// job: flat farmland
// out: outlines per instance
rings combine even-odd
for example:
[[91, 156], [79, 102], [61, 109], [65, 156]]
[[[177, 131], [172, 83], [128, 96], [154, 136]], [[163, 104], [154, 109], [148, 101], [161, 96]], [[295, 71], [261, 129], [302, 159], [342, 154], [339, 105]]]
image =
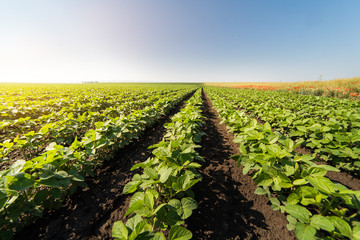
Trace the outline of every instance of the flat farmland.
[[354, 99], [269, 89], [220, 87], [198, 84], [42, 84], [32, 85], [0, 84], [2, 107], [0, 114], [1, 156], [0, 165], [0, 239], [360, 239], [360, 102]]

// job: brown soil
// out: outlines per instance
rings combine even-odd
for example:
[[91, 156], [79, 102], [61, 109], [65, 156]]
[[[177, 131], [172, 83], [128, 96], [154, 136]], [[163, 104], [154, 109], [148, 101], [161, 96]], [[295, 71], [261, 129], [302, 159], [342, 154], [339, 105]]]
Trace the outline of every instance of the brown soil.
[[287, 222], [285, 215], [277, 211], [273, 211], [266, 196], [255, 195], [254, 192], [257, 187], [249, 175], [242, 175], [242, 169], [238, 166], [236, 161], [229, 158], [235, 154], [239, 154], [238, 146], [233, 143], [233, 136], [227, 132], [226, 126], [220, 124], [220, 120], [216, 111], [212, 108], [212, 104], [208, 98], [204, 96], [204, 104], [205, 126], [204, 131], [207, 135], [202, 139], [201, 146], [198, 151], [206, 161], [200, 171], [203, 176], [202, 181], [193, 187], [199, 207], [187, 221], [188, 227], [193, 233], [193, 239], [296, 239], [294, 233], [287, 230], [286, 226]]
[[360, 179], [356, 178], [351, 175], [344, 172], [327, 172], [326, 176], [332, 180], [340, 183], [346, 186], [350, 189], [360, 191]]
[[309, 154], [311, 155], [312, 153], [310, 149], [299, 146], [293, 150], [295, 151], [295, 152], [302, 155]]
[[[127, 210], [131, 195], [123, 195], [122, 190], [126, 183], [130, 181], [134, 173], [130, 169], [134, 164], [144, 161], [151, 156], [152, 150], [147, 147], [160, 142], [166, 131], [163, 126], [166, 122], [170, 122], [170, 117], [176, 113], [183, 107], [183, 103], [180, 103], [166, 116], [161, 119], [152, 127], [146, 130], [140, 138], [118, 152], [114, 158], [110, 161], [105, 162], [101, 167], [96, 170], [95, 177], [87, 179], [88, 187], [80, 190], [72, 196], [67, 198], [62, 208], [58, 210], [50, 210], [45, 213], [43, 218], [39, 219], [33, 224], [26, 227], [23, 230], [16, 234], [15, 239], [41, 239], [45, 240], [64, 239], [111, 239], [111, 231], [114, 221], [123, 220], [124, 215]], [[186, 98], [191, 98], [192, 94]]]

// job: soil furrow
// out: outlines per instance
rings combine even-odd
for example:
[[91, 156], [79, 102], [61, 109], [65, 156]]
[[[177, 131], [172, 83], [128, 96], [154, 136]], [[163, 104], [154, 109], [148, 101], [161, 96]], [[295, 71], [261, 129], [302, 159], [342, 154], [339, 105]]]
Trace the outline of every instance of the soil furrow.
[[356, 178], [349, 174], [345, 172], [341, 172], [327, 172], [326, 176], [332, 180], [340, 183], [353, 190], [360, 191], [360, 179]]
[[96, 170], [95, 177], [86, 180], [88, 187], [80, 190], [72, 196], [67, 198], [62, 207], [58, 210], [50, 210], [46, 212], [42, 218], [37, 220], [34, 224], [27, 226], [23, 230], [16, 234], [15, 239], [40, 239], [45, 240], [64, 239], [111, 239], [111, 230], [114, 222], [122, 219], [128, 207], [129, 200], [132, 195], [123, 195], [122, 190], [126, 183], [130, 181], [135, 172], [129, 171], [134, 164], [144, 161], [151, 156], [152, 150], [147, 147], [160, 142], [166, 131], [164, 124], [171, 121], [170, 118], [183, 107], [184, 101], [190, 98], [194, 94], [190, 94], [168, 114], [160, 119], [156, 124], [146, 130], [140, 138], [124, 148], [120, 150], [112, 160], [106, 162]]
[[232, 155], [239, 154], [238, 146], [233, 143], [233, 135], [227, 132], [226, 126], [220, 124], [220, 120], [216, 111], [212, 108], [212, 104], [207, 96], [203, 95], [205, 123], [204, 131], [207, 135], [202, 138], [201, 146], [198, 150], [206, 162], [199, 171], [203, 176], [203, 180], [193, 187], [196, 199], [199, 203], [199, 207], [187, 221], [188, 227], [193, 233], [193, 239], [286, 239], [295, 239], [294, 233], [287, 230], [286, 226], [287, 222], [285, 215], [277, 211], [273, 211], [266, 197], [253, 194], [257, 186], [249, 175], [242, 175], [242, 169], [238, 166], [236, 161], [230, 158]]

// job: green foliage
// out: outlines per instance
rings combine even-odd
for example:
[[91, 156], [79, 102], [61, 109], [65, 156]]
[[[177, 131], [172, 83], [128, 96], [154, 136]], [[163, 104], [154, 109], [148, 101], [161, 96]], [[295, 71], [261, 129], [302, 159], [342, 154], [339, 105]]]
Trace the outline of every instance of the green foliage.
[[[318, 131], [325, 135], [322, 141], [331, 141], [335, 139], [345, 142], [347, 140], [339, 135], [329, 135], [333, 128], [340, 129], [335, 127], [332, 120], [326, 126], [314, 125], [307, 126], [307, 120], [302, 120], [300, 125], [296, 125], [293, 134], [287, 136], [276, 130], [268, 123], [260, 124], [243, 111], [235, 109], [234, 104], [227, 102], [219, 92], [209, 91], [210, 97], [222, 120], [235, 135], [234, 141], [240, 144], [241, 155], [232, 156], [243, 166], [243, 174], [250, 174], [259, 187], [254, 193], [268, 196], [273, 209], [286, 213], [289, 224], [287, 226], [289, 230], [294, 230], [298, 239], [358, 239], [358, 231], [360, 206], [359, 202], [360, 192], [348, 190], [344, 185], [333, 182], [325, 176], [328, 171], [339, 171], [339, 169], [326, 165], [318, 165], [312, 161], [317, 154], [299, 154], [294, 151], [299, 145], [307, 142], [306, 137], [311, 135], [313, 131]], [[246, 103], [246, 107], [252, 109], [260, 109], [265, 114], [273, 109], [268, 106], [262, 106], [258, 107], [249, 103], [245, 97], [242, 101]], [[290, 124], [295, 121], [287, 119]], [[225, 98], [231, 96], [224, 93]], [[342, 128], [346, 127], [343, 122]]]
[[323, 98], [312, 96], [303, 96], [289, 93], [279, 92], [247, 90], [222, 89], [216, 90], [216, 94], [229, 101], [229, 106], [235, 106], [244, 110], [240, 115], [247, 113], [252, 116], [255, 116], [264, 122], [269, 122], [274, 129], [295, 141], [300, 142], [302, 146], [307, 147], [321, 159], [329, 162], [333, 165], [354, 175], [359, 176], [360, 168], [360, 114], [359, 116], [360, 104], [358, 101], [351, 101], [344, 99]]
[[[8, 140], [2, 143], [3, 160], [12, 148], [22, 150], [25, 160], [18, 160], [10, 167], [0, 172], [0, 239], [7, 238], [12, 235], [13, 231], [33, 221], [36, 217], [41, 217], [45, 208], [59, 208], [65, 196], [73, 193], [79, 187], [85, 187], [84, 177], [88, 175], [93, 175], [93, 169], [105, 160], [110, 159], [117, 149], [125, 146], [140, 136], [145, 129], [166, 113], [190, 93], [191, 89], [188, 88], [184, 90], [160, 91], [157, 96], [148, 100], [157, 100], [150, 106], [144, 105], [126, 105], [127, 108], [133, 108], [128, 115], [121, 115], [114, 117], [102, 116], [105, 121], [98, 121], [93, 123], [93, 128], [83, 132], [84, 126], [90, 127], [95, 116], [91, 113], [79, 114], [75, 119], [75, 113], [66, 114], [60, 122], [45, 124], [38, 132], [32, 131], [16, 137], [12, 141]], [[146, 205], [151, 208], [151, 198], [147, 194]], [[76, 113], [75, 109], [83, 104], [79, 102], [71, 106]], [[44, 146], [45, 140], [50, 138], [54, 141]], [[161, 94], [172, 92], [175, 94], [167, 97]], [[39, 152], [42, 147], [46, 151]], [[136, 110], [140, 106], [144, 108]], [[63, 135], [63, 131], [68, 132]], [[82, 129], [79, 133], [78, 128]]]
[[[199, 142], [203, 133], [200, 130], [203, 125], [201, 111], [201, 101], [200, 94], [198, 91], [187, 103], [185, 107], [178, 113], [172, 117], [172, 122], [165, 125], [167, 132], [162, 141], [155, 145], [149, 148], [153, 148], [153, 156], [144, 162], [134, 165], [131, 170], [142, 169], [142, 174], [135, 174], [130, 182], [126, 184], [123, 191], [125, 194], [134, 193], [130, 201], [129, 207], [125, 215], [131, 217], [125, 224], [119, 221], [114, 224], [113, 229], [113, 238], [118, 239], [165, 239], [164, 231], [169, 229], [168, 239], [184, 240], [191, 239], [192, 235], [190, 231], [181, 226], [187, 218], [191, 216], [193, 210], [197, 208], [197, 203], [190, 188], [199, 181], [201, 180], [201, 176], [195, 169], [201, 166], [195, 161], [204, 161], [195, 150], [199, 146], [195, 144]], [[136, 234], [135, 238], [131, 238], [131, 234], [135, 234], [131, 227], [133, 219], [147, 227], [142, 227]]]

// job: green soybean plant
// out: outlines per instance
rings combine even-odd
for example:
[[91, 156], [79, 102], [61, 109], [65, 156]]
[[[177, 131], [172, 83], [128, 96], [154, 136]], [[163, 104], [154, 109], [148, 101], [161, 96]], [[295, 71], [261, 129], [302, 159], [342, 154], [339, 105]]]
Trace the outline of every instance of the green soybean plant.
[[[116, 239], [124, 240], [127, 239], [188, 239], [192, 238], [192, 233], [182, 226], [197, 206], [191, 187], [201, 180], [201, 175], [195, 170], [201, 166], [198, 162], [204, 161], [195, 149], [199, 147], [196, 143], [200, 142], [202, 133], [201, 126], [203, 125], [200, 105], [201, 99], [198, 92], [188, 101], [186, 106], [177, 114], [172, 117], [172, 122], [165, 125], [167, 132], [162, 141], [150, 147], [153, 148], [153, 157], [151, 157], [144, 162], [134, 165], [131, 170], [142, 169], [142, 174], [135, 174], [132, 180], [124, 188], [123, 193], [126, 194], [134, 193], [130, 201], [129, 207], [125, 215], [130, 217], [125, 224], [119, 221], [114, 224], [112, 232], [112, 236]], [[164, 233], [168, 231], [167, 238]]]

